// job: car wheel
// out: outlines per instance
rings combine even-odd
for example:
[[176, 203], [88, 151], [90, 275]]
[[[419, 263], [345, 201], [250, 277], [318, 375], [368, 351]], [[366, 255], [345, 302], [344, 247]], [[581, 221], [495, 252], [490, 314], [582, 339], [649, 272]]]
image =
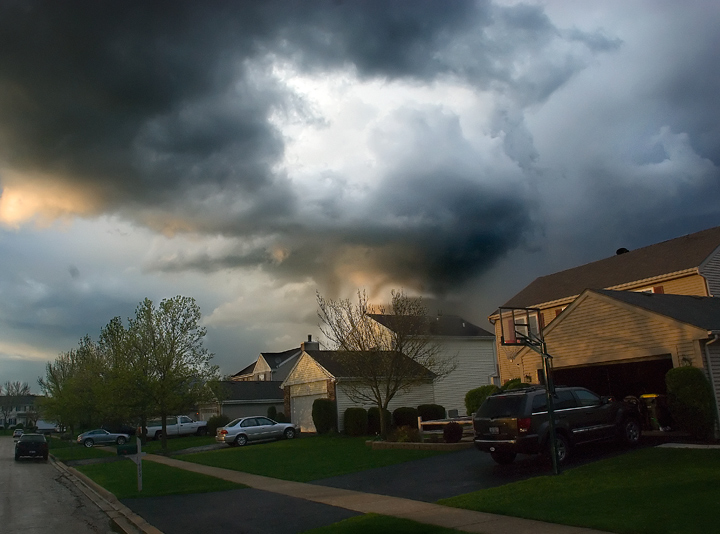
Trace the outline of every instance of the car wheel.
[[154, 439], [157, 440], [163, 439], [162, 438], [162, 431], [157, 431], [155, 434]]
[[89, 438], [84, 440], [83, 444], [86, 448], [90, 448], [94, 446], [94, 441], [91, 439]]
[[43, 459], [44, 461], [48, 461], [48, 455], [43, 455]]
[[284, 432], [284, 438], [287, 439], [293, 439], [296, 437], [296, 433], [295, 429], [291, 428], [287, 428]]
[[236, 438], [234, 442], [236, 446], [244, 446], [247, 444], [248, 440], [246, 436], [241, 434], [236, 437]]
[[559, 465], [563, 464], [567, 459], [569, 455], [570, 451], [570, 446], [568, 441], [566, 437], [561, 434], [556, 434], [556, 445], [557, 461]]
[[508, 465], [512, 463], [516, 457], [516, 453], [508, 452], [491, 452], [491, 456], [495, 462], [501, 465]]
[[203, 436], [207, 435], [208, 431], [207, 432], [207, 427], [202, 427], [198, 429], [196, 433], [197, 436]]
[[637, 420], [630, 418], [623, 423], [622, 431], [623, 430], [622, 436], [625, 443], [629, 446], [635, 446], [639, 443], [641, 435], [641, 429], [640, 425]]
[[118, 437], [116, 441], [117, 445], [122, 445], [126, 443], [126, 439], [124, 437], [120, 436], [121, 437]]
[[16, 454], [15, 453], [15, 458], [14, 456], [15, 461], [19, 461], [20, 460], [20, 456]]

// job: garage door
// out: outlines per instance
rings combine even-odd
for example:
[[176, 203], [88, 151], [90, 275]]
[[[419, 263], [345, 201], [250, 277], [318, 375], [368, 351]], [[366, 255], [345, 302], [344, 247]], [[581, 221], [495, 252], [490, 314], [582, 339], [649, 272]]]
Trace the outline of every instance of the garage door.
[[316, 432], [312, 417], [312, 407], [314, 400], [321, 398], [325, 398], [326, 394], [314, 394], [316, 395], [311, 395], [291, 397], [291, 421], [300, 427], [301, 432]]

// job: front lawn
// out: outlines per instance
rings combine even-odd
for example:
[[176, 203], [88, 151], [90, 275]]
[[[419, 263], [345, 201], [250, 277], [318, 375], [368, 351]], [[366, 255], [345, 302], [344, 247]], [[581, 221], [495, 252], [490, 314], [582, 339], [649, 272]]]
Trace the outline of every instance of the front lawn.
[[557, 476], [544, 476], [438, 501], [443, 505], [627, 534], [704, 534], [717, 531], [720, 520], [720, 450], [651, 448], [637, 451], [572, 469]]
[[114, 462], [81, 466], [75, 467], [80, 471], [121, 499], [135, 497], [150, 497], [194, 493], [202, 493], [244, 488], [248, 486], [227, 481], [206, 475], [195, 473], [149, 461], [143, 461], [142, 465], [143, 483], [143, 492], [137, 492], [137, 467], [135, 463], [129, 460]]
[[219, 467], [282, 479], [303, 482], [341, 475], [433, 456], [444, 453], [437, 451], [405, 450], [399, 449], [373, 450], [365, 444], [366, 437], [354, 438], [342, 436], [311, 436], [292, 440], [253, 444], [246, 446], [192, 454], [183, 456], [183, 460], [211, 466]]
[[[185, 437], [168, 438], [167, 442], [167, 450], [171, 452], [196, 447], [214, 444], [215, 440], [214, 436], [189, 436]], [[162, 442], [159, 440], [153, 440], [147, 442], [142, 448], [143, 453], [144, 452], [155, 454], [162, 452]], [[135, 443], [135, 438], [131, 437], [130, 443]]]
[[374, 514], [365, 514], [365, 515], [353, 517], [334, 524], [306, 531], [302, 534], [364, 534], [368, 533], [381, 534], [458, 534], [457, 530], [451, 529], [420, 523], [406, 519]]
[[103, 450], [96, 447], [88, 448], [78, 444], [70, 444], [66, 446], [63, 442], [55, 443], [54, 439], [50, 444], [49, 449], [50, 453], [57, 459], [64, 462], [68, 461], [95, 458], [98, 458], [117, 455], [115, 453]]

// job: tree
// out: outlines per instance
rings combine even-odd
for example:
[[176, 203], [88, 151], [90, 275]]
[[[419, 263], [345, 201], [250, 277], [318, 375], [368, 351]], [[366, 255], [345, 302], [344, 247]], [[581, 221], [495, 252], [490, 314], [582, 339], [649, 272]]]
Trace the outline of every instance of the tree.
[[148, 403], [148, 408], [162, 419], [162, 449], [167, 448], [166, 416], [192, 409], [198, 402], [206, 399], [211, 391], [206, 387], [207, 381], [218, 380], [218, 367], [209, 364], [213, 356], [202, 344], [207, 330], [200, 326], [201, 311], [193, 298], [179, 296], [163, 300], [157, 307], [147, 298], [138, 307], [135, 319], [132, 323], [130, 329], [136, 360], [142, 364], [147, 381], [141, 384], [141, 402]]
[[[392, 290], [390, 307], [378, 306], [370, 313], [367, 294], [363, 291], [358, 291], [356, 304], [347, 299], [331, 300], [317, 294], [321, 331], [331, 348], [336, 351], [347, 376], [353, 378], [345, 383], [348, 395], [356, 403], [377, 405], [381, 415], [381, 435], [387, 436], [389, 424], [386, 416], [389, 403], [399, 393], [404, 392], [418, 385], [446, 376], [455, 368], [453, 358], [444, 357], [431, 334], [426, 308], [422, 299], [409, 297], [401, 290]], [[375, 319], [382, 318], [386, 328]]]
[[21, 397], [30, 395], [30, 389], [28, 384], [17, 381], [7, 381], [4, 385], [4, 387], [0, 387], [0, 410], [3, 416], [3, 426], [7, 428], [7, 420], [14, 407], [19, 406]]

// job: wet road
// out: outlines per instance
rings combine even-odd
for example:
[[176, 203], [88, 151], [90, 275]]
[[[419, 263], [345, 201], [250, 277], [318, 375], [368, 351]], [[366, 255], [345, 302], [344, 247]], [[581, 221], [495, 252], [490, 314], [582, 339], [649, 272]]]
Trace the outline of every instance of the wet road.
[[4, 534], [94, 534], [106, 534], [112, 532], [109, 518], [70, 482], [65, 476], [48, 461], [24, 459], [18, 462], [14, 461], [14, 440], [10, 437], [0, 436], [0, 531]]

